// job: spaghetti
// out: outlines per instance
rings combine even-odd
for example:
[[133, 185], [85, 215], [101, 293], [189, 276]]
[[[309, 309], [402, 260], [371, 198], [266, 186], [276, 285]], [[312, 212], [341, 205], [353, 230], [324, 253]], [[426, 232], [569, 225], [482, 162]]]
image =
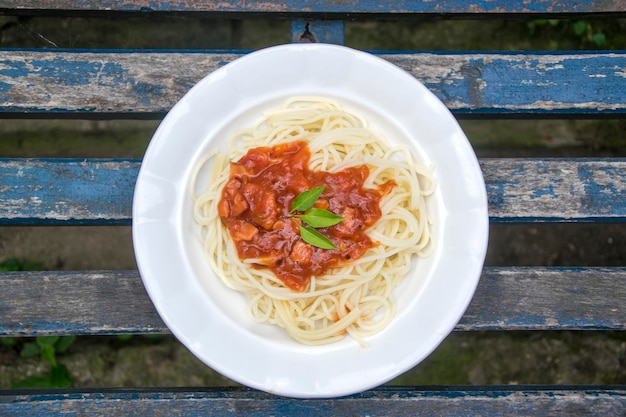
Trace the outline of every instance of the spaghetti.
[[[386, 327], [395, 315], [393, 292], [408, 272], [413, 257], [428, 257], [432, 251], [431, 223], [426, 206], [426, 198], [435, 191], [431, 170], [417, 163], [406, 146], [392, 147], [359, 116], [343, 109], [337, 103], [321, 98], [297, 97], [286, 102], [281, 108], [267, 114], [255, 125], [239, 132], [230, 139], [228, 156], [215, 152], [208, 153], [195, 168], [191, 183], [195, 220], [199, 225], [199, 237], [209, 264], [227, 286], [246, 295], [251, 318], [258, 322], [282, 326], [297, 341], [307, 344], [320, 344], [341, 340], [346, 333], [365, 346], [365, 339]], [[382, 190], [380, 202], [380, 218], [366, 230], [367, 237], [376, 243], [356, 259], [340, 263], [321, 274], [311, 276], [305, 287], [296, 292], [258, 259], [242, 257], [219, 212], [219, 204], [225, 187], [231, 177], [231, 162], [240, 160], [252, 149], [304, 142], [310, 152], [307, 168], [313, 171], [336, 173], [365, 166], [367, 175], [363, 182], [364, 189]], [[195, 195], [198, 172], [205, 167], [210, 170], [208, 184], [199, 194]]]

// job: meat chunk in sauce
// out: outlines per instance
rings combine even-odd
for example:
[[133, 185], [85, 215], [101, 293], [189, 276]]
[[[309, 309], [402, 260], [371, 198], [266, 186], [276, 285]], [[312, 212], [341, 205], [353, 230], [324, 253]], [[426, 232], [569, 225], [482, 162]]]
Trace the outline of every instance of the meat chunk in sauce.
[[247, 182], [243, 187], [243, 195], [247, 203], [252, 221], [267, 230], [271, 230], [278, 217], [278, 207], [275, 198], [275, 194], [271, 190], [267, 190], [259, 184]]

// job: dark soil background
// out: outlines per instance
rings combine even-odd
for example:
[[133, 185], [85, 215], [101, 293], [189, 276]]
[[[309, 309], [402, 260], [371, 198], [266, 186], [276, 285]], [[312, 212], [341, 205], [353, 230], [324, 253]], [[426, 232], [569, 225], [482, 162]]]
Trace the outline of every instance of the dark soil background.
[[[626, 333], [597, 331], [569, 332], [455, 332], [423, 363], [390, 383], [402, 384], [626, 384]], [[181, 49], [253, 49], [289, 42], [289, 22], [243, 21], [188, 18], [145, 17], [125, 19], [107, 19], [95, 17], [28, 17], [0, 16], [0, 47]], [[626, 49], [626, 19], [557, 20], [481, 20], [353, 21], [346, 24], [346, 45], [371, 50], [421, 49], [476, 50]], [[135, 336], [126, 341], [116, 337], [80, 337], [58, 360], [67, 366], [76, 387], [216, 386], [234, 384], [204, 366], [170, 335]], [[479, 157], [626, 156], [626, 120], [460, 120]], [[492, 224], [486, 265], [607, 266], [625, 266], [626, 223], [592, 224], [499, 224]], [[0, 120], [0, 157], [141, 157], [159, 121], [105, 120]], [[1, 226], [0, 231], [0, 261], [15, 258], [38, 263], [51, 270], [110, 269], [135, 269], [130, 227], [31, 227]], [[27, 376], [46, 373], [48, 365], [37, 358], [20, 358], [19, 349], [27, 340], [18, 340], [13, 346], [0, 345], [0, 389], [10, 387], [12, 383]]]

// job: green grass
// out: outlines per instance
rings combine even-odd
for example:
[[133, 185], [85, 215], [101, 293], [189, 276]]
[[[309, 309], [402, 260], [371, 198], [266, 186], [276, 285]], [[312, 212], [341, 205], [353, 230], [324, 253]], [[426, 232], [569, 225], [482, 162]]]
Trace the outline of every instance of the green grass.
[[102, 121], [67, 120], [1, 120], [0, 125], [0, 157], [74, 157], [79, 158], [100, 157], [141, 158], [157, 126], [159, 121], [122, 120]]

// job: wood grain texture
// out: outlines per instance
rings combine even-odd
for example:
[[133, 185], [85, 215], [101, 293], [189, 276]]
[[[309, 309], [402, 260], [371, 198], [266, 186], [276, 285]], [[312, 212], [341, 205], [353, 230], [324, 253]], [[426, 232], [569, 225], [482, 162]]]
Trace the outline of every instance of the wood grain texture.
[[116, 11], [139, 12], [229, 12], [299, 14], [303, 13], [312, 14], [387, 14], [430, 13], [445, 14], [520, 13], [593, 13], [626, 12], [626, 5], [620, 0], [561, 1], [549, 0], [479, 0], [469, 1], [457, 0], [439, 1], [399, 0], [384, 2], [372, 0], [362, 0], [357, 2], [310, 0], [299, 1], [289, 0], [268, 1], [264, 0], [248, 0], [244, 2], [233, 0], [206, 1], [194, 0], [177, 1], [113, 0], [98, 1], [58, 0], [52, 2], [44, 0], [31, 0], [27, 2], [16, 0], [1, 0], [0, 9], [43, 12], [58, 11], [96, 11], [105, 12]]
[[[490, 330], [626, 330], [626, 311], [622, 308], [626, 296], [626, 268], [570, 268], [518, 267], [514, 268], [485, 268], [473, 299], [464, 316], [455, 329], [461, 331]], [[147, 295], [137, 271], [66, 271], [62, 272], [14, 272], [0, 274], [0, 336], [142, 333], [164, 333], [168, 332]]]
[[[200, 52], [92, 52], [9, 50], [0, 55], [0, 116], [72, 117], [161, 117], [200, 79], [242, 55], [244, 53]], [[584, 115], [613, 115], [626, 113], [626, 53], [583, 53], [577, 54], [517, 53], [503, 53], [413, 53], [379, 54], [385, 59], [405, 70], [423, 83], [457, 115]]]
[[[131, 220], [133, 192], [141, 162], [137, 160], [61, 159], [0, 159], [0, 224], [128, 224]], [[488, 195], [489, 215], [492, 221], [626, 221], [626, 159], [487, 159], [480, 160]]]
[[443, 53], [431, 54], [381, 55], [381, 57], [406, 70], [433, 92], [449, 109], [458, 114], [539, 114], [545, 113], [558, 114], [577, 114], [622, 113], [626, 110], [625, 96], [626, 92], [626, 53], [609, 54], [551, 54], [519, 53], [485, 54], [481, 53], [450, 55]]
[[101, 393], [62, 390], [51, 393], [0, 393], [0, 414], [7, 415], [51, 416], [88, 415], [93, 417], [113, 415], [186, 416], [223, 416], [230, 415], [253, 416], [292, 416], [296, 417], [355, 416], [385, 417], [408, 416], [529, 416], [581, 417], [590, 416], [623, 416], [626, 411], [626, 389], [611, 389], [599, 387], [523, 387], [497, 386], [476, 388], [448, 387], [419, 389], [398, 387], [383, 387], [347, 397], [321, 400], [290, 399], [241, 388], [234, 388], [223, 391], [209, 390], [108, 390]]
[[167, 331], [147, 295], [137, 271], [73, 271], [69, 272], [36, 272], [0, 274], [0, 315], [2, 321], [0, 335], [31, 336], [49, 334], [109, 334], [132, 333], [161, 333]]
[[179, 53], [157, 53], [127, 52], [117, 53], [17, 51], [5, 51], [0, 58], [0, 101], [4, 112], [12, 113], [21, 112], [34, 113], [65, 114], [75, 112], [74, 116], [80, 117], [90, 113], [130, 113], [134, 114], [151, 113], [164, 114], [197, 82], [206, 75], [243, 54]]
[[614, 159], [610, 162], [591, 158], [575, 159], [528, 159], [482, 159], [480, 163], [485, 181], [489, 200], [489, 211], [491, 219], [501, 221], [582, 220], [589, 221], [602, 219], [607, 220], [626, 219], [626, 159]]
[[28, 159], [5, 159], [0, 162], [0, 216], [5, 220], [0, 223], [18, 224], [85, 223], [130, 223], [133, 193], [140, 162], [133, 160], [126, 160]]
[[473, 300], [456, 328], [458, 330], [526, 330], [605, 329], [626, 330], [626, 313], [623, 307], [626, 296], [626, 268], [574, 268], [526, 267], [504, 268], [489, 267], [484, 270]]

